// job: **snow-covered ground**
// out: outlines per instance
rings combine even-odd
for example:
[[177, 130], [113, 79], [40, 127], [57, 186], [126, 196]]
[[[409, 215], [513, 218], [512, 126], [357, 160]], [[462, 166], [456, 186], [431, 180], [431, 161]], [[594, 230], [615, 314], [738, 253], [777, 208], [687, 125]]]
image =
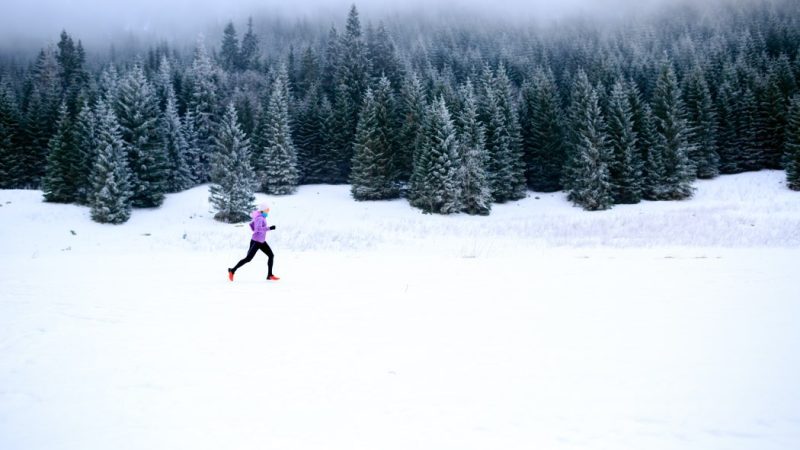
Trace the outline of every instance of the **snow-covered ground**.
[[697, 182], [693, 200], [620, 206], [605, 212], [584, 212], [567, 204], [563, 194], [534, 194], [522, 201], [496, 206], [489, 217], [423, 215], [403, 201], [356, 203], [345, 186], [303, 186], [296, 195], [272, 198], [269, 222], [279, 227], [269, 235], [279, 282], [265, 282], [266, 258], [260, 254], [229, 283], [225, 270], [245, 254], [250, 229], [215, 222], [208, 211], [207, 186], [169, 196], [163, 208], [136, 211], [123, 226], [94, 224], [83, 206], [44, 204], [38, 192], [0, 190], [0, 450], [210, 449], [342, 450], [717, 449], [800, 449], [800, 194], [785, 189], [783, 172], [759, 172]]

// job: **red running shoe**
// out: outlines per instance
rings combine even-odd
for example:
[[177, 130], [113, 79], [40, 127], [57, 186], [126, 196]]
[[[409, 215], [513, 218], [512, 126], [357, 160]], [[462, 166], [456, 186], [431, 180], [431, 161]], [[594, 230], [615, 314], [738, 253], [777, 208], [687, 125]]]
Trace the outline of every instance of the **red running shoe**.
[[276, 281], [280, 279], [280, 278], [273, 275], [269, 275], [267, 278], [268, 281]]
[[229, 267], [228, 272], [228, 277], [231, 282], [234, 281], [234, 272]]

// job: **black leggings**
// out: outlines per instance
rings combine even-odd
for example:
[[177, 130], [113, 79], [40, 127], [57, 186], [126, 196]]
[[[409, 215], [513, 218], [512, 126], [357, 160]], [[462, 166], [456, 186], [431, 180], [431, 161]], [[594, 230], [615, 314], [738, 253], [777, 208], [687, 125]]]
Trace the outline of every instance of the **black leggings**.
[[254, 240], [251, 240], [249, 249], [247, 254], [245, 258], [238, 262], [236, 266], [231, 270], [234, 272], [239, 268], [245, 264], [249, 263], [253, 258], [257, 252], [259, 250], [263, 251], [268, 257], [268, 276], [272, 276], [272, 272], [274, 259], [274, 255], [269, 245], [265, 242], [258, 242]]

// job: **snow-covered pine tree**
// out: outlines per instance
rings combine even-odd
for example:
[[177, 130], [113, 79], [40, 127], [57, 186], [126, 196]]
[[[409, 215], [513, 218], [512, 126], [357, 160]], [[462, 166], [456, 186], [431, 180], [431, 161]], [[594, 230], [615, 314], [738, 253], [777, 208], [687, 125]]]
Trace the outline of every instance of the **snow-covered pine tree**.
[[351, 121], [352, 111], [357, 111], [357, 105], [352, 102], [346, 85], [342, 83], [338, 83], [335, 87], [335, 96], [332, 105], [331, 124], [328, 144], [330, 149], [330, 153], [336, 165], [336, 172], [332, 183], [346, 183], [349, 176], [350, 166], [352, 159], [354, 134], [350, 130], [350, 124], [355, 125], [356, 122]]
[[239, 43], [234, 25], [232, 22], [228, 22], [223, 31], [223, 38], [219, 58], [219, 63], [222, 68], [227, 71], [230, 72], [237, 70], [240, 65], [240, 54]]
[[372, 79], [377, 81], [384, 76], [389, 79], [390, 83], [393, 88], [398, 88], [401, 84], [403, 80], [400, 62], [397, 56], [394, 44], [382, 21], [381, 21], [376, 30], [369, 28], [366, 37], [366, 50]]
[[45, 201], [59, 203], [71, 203], [77, 201], [77, 192], [79, 184], [87, 182], [85, 178], [80, 179], [75, 175], [74, 165], [79, 159], [79, 149], [74, 134], [74, 127], [66, 102], [61, 105], [59, 112], [59, 118], [56, 133], [51, 139], [49, 145], [49, 151], [46, 171], [42, 185]]
[[789, 188], [796, 191], [800, 191], [800, 94], [795, 94], [791, 100], [787, 118], [788, 125], [786, 131], [785, 150], [784, 163], [786, 170], [787, 180], [787, 184]]
[[568, 199], [578, 206], [590, 211], [603, 210], [611, 208], [613, 201], [611, 177], [609, 170], [609, 164], [612, 159], [612, 151], [608, 146], [604, 121], [599, 103], [599, 98], [596, 90], [592, 89], [586, 102], [587, 108], [582, 115], [581, 123], [573, 123], [575, 130], [576, 147], [573, 151], [575, 156], [570, 165], [573, 178], [568, 193]]
[[612, 186], [612, 195], [614, 203], [621, 204], [632, 204], [637, 203], [641, 200], [644, 188], [642, 179], [643, 163], [636, 148], [637, 138], [634, 129], [633, 114], [630, 102], [630, 95], [624, 83], [617, 81], [613, 87], [608, 101], [607, 128], [608, 143], [612, 153], [612, 159], [609, 165], [609, 170]]
[[190, 158], [189, 147], [186, 140], [181, 120], [178, 112], [177, 101], [173, 90], [169, 90], [167, 94], [167, 101], [165, 110], [161, 118], [161, 126], [162, 140], [165, 146], [167, 178], [166, 187], [166, 192], [179, 192], [189, 188], [194, 184], [193, 177], [189, 165]]
[[248, 29], [242, 39], [240, 55], [240, 68], [243, 70], [258, 70], [260, 65], [259, 58], [259, 41], [258, 36], [254, 33], [252, 17], [248, 18]]
[[160, 126], [160, 114], [157, 97], [154, 90], [145, 76], [141, 65], [136, 64], [120, 83], [115, 109], [128, 154], [128, 163], [132, 173], [131, 181], [133, 193], [131, 201], [134, 207], [157, 207], [163, 203], [167, 189], [167, 181], [168, 175], [166, 154]]
[[511, 102], [510, 83], [505, 73], [505, 69], [501, 66], [495, 75], [487, 65], [483, 70], [481, 78], [481, 106], [480, 117], [486, 131], [486, 147], [490, 157], [490, 163], [488, 172], [494, 201], [499, 203], [522, 198], [526, 195], [525, 188], [524, 163], [521, 153], [521, 140], [518, 121], [515, 110]]
[[425, 120], [426, 106], [425, 96], [421, 82], [416, 73], [413, 72], [404, 79], [401, 89], [399, 107], [399, 116], [400, 122], [398, 140], [394, 164], [398, 172], [398, 180], [405, 183], [410, 180], [414, 163], [419, 147]]
[[749, 86], [745, 86], [738, 92], [734, 102], [737, 136], [735, 145], [739, 168], [745, 171], [753, 171], [763, 169], [763, 154], [760, 143], [758, 141], [758, 106], [756, 97], [753, 89]]
[[566, 128], [565, 162], [562, 175], [562, 186], [568, 193], [576, 188], [583, 171], [583, 163], [581, 159], [580, 150], [584, 145], [583, 141], [586, 134], [587, 116], [592, 107], [590, 100], [594, 90], [584, 69], [579, 69], [572, 80], [570, 91], [570, 100]]
[[562, 189], [561, 180], [565, 157], [564, 152], [561, 103], [554, 77], [551, 71], [537, 68], [523, 87], [523, 100], [521, 118], [523, 146], [527, 168], [526, 173], [528, 187], [537, 192], [554, 192]]
[[228, 223], [236, 223], [249, 220], [249, 213], [252, 209], [255, 200], [254, 191], [256, 184], [253, 171], [250, 165], [249, 141], [239, 126], [237, 115], [234, 105], [230, 103], [219, 126], [218, 134], [215, 139], [215, 150], [212, 160], [212, 164], [210, 194], [209, 201], [215, 213], [215, 219]]
[[112, 105], [116, 103], [119, 89], [119, 75], [114, 64], [110, 64], [103, 69], [100, 77], [99, 88], [99, 95], [103, 100]]
[[0, 189], [12, 188], [14, 185], [13, 175], [15, 170], [14, 164], [16, 160], [15, 156], [19, 145], [19, 131], [20, 119], [19, 112], [14, 95], [12, 91], [5, 80], [0, 79]]
[[458, 136], [461, 164], [459, 172], [462, 211], [472, 215], [487, 215], [491, 212], [492, 196], [486, 169], [488, 162], [488, 154], [485, 147], [484, 129], [478, 118], [478, 108], [476, 95], [471, 80], [467, 80], [460, 90], [462, 105], [458, 119]]
[[656, 128], [656, 144], [651, 151], [651, 156], [654, 152], [661, 162], [661, 184], [651, 187], [654, 200], [678, 200], [687, 198], [692, 195], [695, 170], [689, 158], [692, 148], [688, 141], [689, 130], [686, 121], [685, 107], [681, 98], [681, 93], [674, 70], [670, 64], [665, 64], [661, 71], [654, 94], [654, 113]]
[[289, 118], [289, 90], [288, 71], [285, 64], [278, 69], [277, 75], [272, 85], [272, 90], [266, 110], [263, 114], [256, 131], [258, 145], [262, 147], [256, 151], [262, 160], [256, 161], [256, 174], [258, 178], [261, 191], [274, 195], [281, 195], [290, 194], [295, 191], [299, 181], [299, 174], [297, 166], [297, 152], [292, 140]]
[[113, 108], [101, 99], [96, 106], [94, 114], [96, 118], [96, 147], [93, 152], [95, 156], [95, 161], [91, 178], [93, 187], [90, 202], [90, 212], [93, 220], [100, 223], [106, 223], [117, 224], [126, 222], [130, 218], [132, 192], [130, 182], [131, 173], [128, 167], [125, 146]]
[[445, 214], [456, 213], [461, 210], [460, 200], [461, 196], [459, 181], [459, 163], [457, 133], [444, 99], [440, 95], [429, 108], [425, 130], [425, 135], [412, 177], [411, 193], [410, 198], [413, 206], [420, 208], [423, 212]]
[[720, 172], [720, 158], [717, 152], [717, 118], [711, 93], [703, 69], [698, 66], [688, 76], [684, 92], [686, 101], [687, 121], [689, 132], [688, 140], [692, 143], [693, 152], [689, 155], [695, 168], [695, 177], [703, 179], [715, 178]]
[[354, 147], [354, 153], [350, 178], [352, 196], [356, 200], [381, 200], [395, 198], [399, 195], [395, 178], [395, 171], [393, 167], [393, 142], [394, 134], [393, 111], [394, 107], [390, 81], [385, 77], [381, 77], [374, 91], [368, 88], [359, 120]]
[[218, 78], [217, 71], [207, 53], [204, 43], [200, 40], [197, 45], [192, 65], [187, 74], [190, 93], [186, 110], [190, 111], [194, 122], [193, 127], [197, 136], [197, 147], [200, 166], [197, 169], [196, 175], [199, 182], [205, 182], [209, 180], [210, 164], [210, 157], [213, 153], [213, 144], [218, 116]]

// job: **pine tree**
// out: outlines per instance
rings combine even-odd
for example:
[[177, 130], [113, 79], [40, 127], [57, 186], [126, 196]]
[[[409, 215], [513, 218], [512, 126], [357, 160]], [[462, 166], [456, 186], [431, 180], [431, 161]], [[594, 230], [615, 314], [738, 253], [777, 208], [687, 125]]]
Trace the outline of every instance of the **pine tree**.
[[74, 138], [78, 152], [77, 160], [73, 162], [73, 167], [76, 179], [83, 181], [78, 184], [75, 199], [76, 203], [84, 205], [90, 205], [93, 198], [94, 192], [92, 184], [87, 180], [91, 180], [97, 156], [96, 152], [99, 147], [98, 140], [97, 126], [98, 122], [94, 110], [90, 107], [88, 103], [84, 102], [77, 116], [74, 131]]
[[456, 130], [443, 97], [439, 96], [429, 108], [425, 130], [425, 136], [412, 178], [411, 192], [410, 199], [413, 206], [420, 208], [423, 212], [445, 214], [456, 213], [461, 210], [459, 176], [459, 165], [458, 144]]
[[0, 79], [0, 189], [6, 189], [14, 187], [16, 183], [16, 159], [19, 146], [20, 132], [19, 126], [20, 122], [19, 112], [14, 95], [5, 80]]
[[315, 83], [308, 89], [305, 99], [300, 105], [297, 119], [294, 125], [294, 141], [298, 155], [298, 166], [303, 168], [301, 183], [328, 183], [334, 180], [337, 169], [334, 158], [330, 153], [329, 140], [329, 125], [331, 113], [330, 102], [322, 94], [319, 83]]
[[232, 22], [228, 22], [224, 29], [221, 49], [219, 57], [220, 66], [225, 70], [232, 73], [240, 67], [240, 54], [239, 43], [235, 28]]
[[486, 147], [490, 156], [489, 173], [490, 182], [494, 201], [499, 203], [524, 198], [526, 189], [519, 124], [515, 109], [512, 104], [509, 81], [502, 66], [497, 70], [497, 75], [493, 74], [489, 66], [484, 66], [481, 82], [481, 109], [480, 116], [486, 130]]
[[74, 134], [74, 127], [66, 103], [62, 103], [59, 113], [59, 119], [56, 134], [50, 139], [48, 160], [46, 172], [43, 182], [43, 188], [45, 201], [60, 203], [71, 203], [77, 201], [77, 193], [79, 184], [84, 183], [86, 179], [80, 179], [76, 176], [73, 164], [79, 160], [79, 149]]
[[402, 74], [399, 60], [396, 53], [395, 46], [383, 23], [380, 22], [376, 31], [369, 27], [366, 38], [367, 57], [371, 71], [371, 76], [374, 80], [378, 80], [384, 76], [389, 79], [392, 87], [396, 88], [400, 86], [402, 82]]
[[686, 123], [684, 106], [674, 70], [670, 65], [664, 65], [659, 77], [654, 95], [654, 114], [656, 121], [656, 144], [652, 150], [660, 160], [661, 178], [661, 184], [651, 187], [654, 200], [678, 200], [690, 197], [693, 190], [692, 186], [695, 170], [689, 158], [692, 148], [688, 142], [689, 131]]
[[352, 101], [345, 84], [339, 82], [334, 90], [336, 94], [332, 106], [331, 123], [329, 139], [330, 152], [336, 166], [336, 172], [333, 181], [335, 183], [346, 183], [349, 177], [350, 165], [352, 161], [354, 135], [350, 131], [350, 125], [356, 123], [351, 121], [352, 111], [357, 109], [356, 105]]
[[242, 39], [239, 64], [242, 70], [258, 70], [260, 65], [259, 58], [259, 41], [258, 37], [253, 30], [252, 16], [248, 20], [248, 29]]
[[186, 140], [177, 107], [177, 102], [174, 92], [170, 91], [167, 98], [166, 108], [161, 119], [161, 126], [162, 140], [165, 146], [167, 179], [166, 192], [179, 192], [189, 188], [193, 185], [192, 175], [189, 165], [189, 147]]
[[97, 120], [96, 129], [96, 147], [93, 152], [96, 156], [91, 178], [93, 188], [90, 200], [91, 216], [95, 222], [117, 224], [126, 222], [129, 218], [131, 213], [131, 200], [132, 193], [129, 180], [131, 175], [128, 167], [125, 147], [114, 110], [101, 99], [96, 106], [95, 116]]
[[788, 113], [788, 124], [785, 145], [785, 150], [784, 163], [786, 170], [788, 187], [793, 190], [800, 191], [800, 94], [796, 94], [790, 101], [790, 107]]
[[352, 196], [357, 200], [379, 200], [397, 198], [398, 192], [393, 165], [393, 147], [394, 135], [393, 112], [394, 106], [390, 83], [386, 77], [381, 77], [375, 90], [368, 89], [365, 96], [364, 105], [360, 115], [356, 137], [350, 182]]
[[163, 203], [167, 189], [167, 158], [160, 128], [160, 113], [155, 92], [144, 74], [142, 67], [138, 63], [120, 83], [119, 90], [115, 107], [121, 131], [128, 153], [128, 163], [132, 173], [131, 182], [133, 192], [132, 203], [134, 207], [157, 207]]
[[562, 189], [561, 180], [565, 157], [563, 141], [564, 135], [562, 128], [563, 119], [557, 87], [553, 75], [549, 70], [537, 69], [534, 73], [531, 80], [523, 86], [523, 99], [521, 119], [523, 145], [527, 169], [526, 173], [527, 185], [533, 190], [539, 192], [554, 192]]
[[41, 51], [29, 74], [28, 84], [30, 88], [27, 97], [23, 99], [24, 111], [24, 118], [20, 146], [14, 159], [15, 187], [20, 188], [39, 188], [46, 169], [49, 140], [55, 133], [58, 120], [58, 111], [61, 101], [61, 82], [59, 76], [59, 68], [54, 50], [48, 48]]
[[720, 170], [720, 158], [717, 152], [717, 119], [709, 87], [702, 69], [697, 67], [688, 78], [685, 90], [687, 121], [689, 132], [688, 140], [692, 143], [693, 150], [689, 156], [695, 168], [695, 176], [702, 179], [708, 179], [716, 177]]
[[418, 152], [425, 120], [426, 106], [425, 95], [419, 78], [415, 73], [411, 73], [403, 82], [400, 95], [398, 142], [394, 164], [398, 174], [398, 180], [405, 183], [410, 180], [415, 159]]
[[199, 137], [195, 126], [196, 120], [192, 110], [187, 110], [181, 121], [183, 138], [186, 143], [186, 161], [187, 167], [191, 175], [191, 180], [194, 185], [205, 182], [205, 176], [202, 172], [203, 164], [199, 147]]
[[570, 102], [568, 110], [565, 161], [562, 177], [562, 185], [567, 192], [574, 190], [581, 176], [583, 166], [580, 151], [584, 143], [584, 136], [590, 132], [586, 129], [587, 123], [587, 115], [592, 107], [590, 103], [593, 89], [586, 73], [581, 68], [572, 80], [570, 91]]
[[636, 147], [637, 139], [634, 129], [632, 109], [630, 103], [630, 96], [624, 84], [618, 81], [613, 87], [609, 100], [607, 119], [607, 131], [608, 143], [612, 152], [612, 159], [609, 165], [609, 170], [612, 186], [612, 196], [615, 204], [630, 204], [637, 203], [641, 200], [644, 188], [642, 179], [643, 165]]
[[460, 167], [459, 171], [462, 211], [472, 215], [488, 215], [491, 210], [492, 196], [486, 169], [489, 159], [485, 146], [484, 129], [478, 118], [478, 108], [476, 95], [472, 83], [469, 78], [461, 90], [462, 106], [458, 119], [458, 140], [460, 144]]
[[208, 181], [210, 169], [210, 157], [213, 153], [213, 144], [215, 132], [217, 128], [218, 92], [216, 71], [202, 41], [199, 41], [195, 51], [194, 59], [191, 67], [188, 72], [190, 88], [190, 95], [187, 108], [191, 113], [194, 122], [193, 127], [197, 136], [197, 152], [200, 164], [196, 171], [198, 182]]
[[248, 212], [252, 210], [255, 197], [253, 191], [256, 184], [253, 172], [249, 162], [250, 158], [249, 151], [249, 141], [239, 126], [235, 107], [230, 103], [221, 121], [218, 133], [215, 139], [215, 152], [212, 159], [212, 164], [210, 194], [209, 201], [215, 213], [215, 219], [228, 223], [237, 223], [249, 220]]
[[581, 123], [572, 123], [576, 128], [576, 147], [574, 151], [574, 159], [571, 163], [572, 179], [568, 193], [568, 199], [586, 210], [592, 211], [609, 209], [613, 203], [611, 176], [609, 170], [609, 164], [612, 159], [612, 152], [608, 145], [605, 130], [606, 126], [603, 119], [597, 92], [592, 89], [586, 102], [587, 108], [583, 113]]
[[730, 81], [725, 80], [718, 90], [718, 95], [716, 100], [717, 120], [717, 152], [720, 158], [720, 173], [727, 174], [740, 173], [743, 169], [740, 167], [737, 143], [736, 114], [734, 103], [735, 91]]
[[299, 182], [299, 175], [297, 167], [297, 152], [292, 140], [289, 119], [289, 100], [288, 71], [286, 65], [282, 65], [273, 83], [269, 102], [256, 130], [257, 154], [262, 156], [255, 163], [255, 168], [261, 190], [266, 193], [276, 195], [290, 194], [294, 192]]
[[109, 64], [101, 73], [99, 86], [100, 96], [102, 99], [110, 104], [114, 104], [116, 103], [119, 90], [119, 76], [114, 64]]
[[759, 116], [757, 139], [761, 148], [762, 166], [771, 169], [780, 169], [781, 167], [787, 121], [786, 114], [788, 107], [787, 100], [784, 96], [777, 75], [772, 67], [769, 73], [764, 81], [759, 93], [758, 118]]

